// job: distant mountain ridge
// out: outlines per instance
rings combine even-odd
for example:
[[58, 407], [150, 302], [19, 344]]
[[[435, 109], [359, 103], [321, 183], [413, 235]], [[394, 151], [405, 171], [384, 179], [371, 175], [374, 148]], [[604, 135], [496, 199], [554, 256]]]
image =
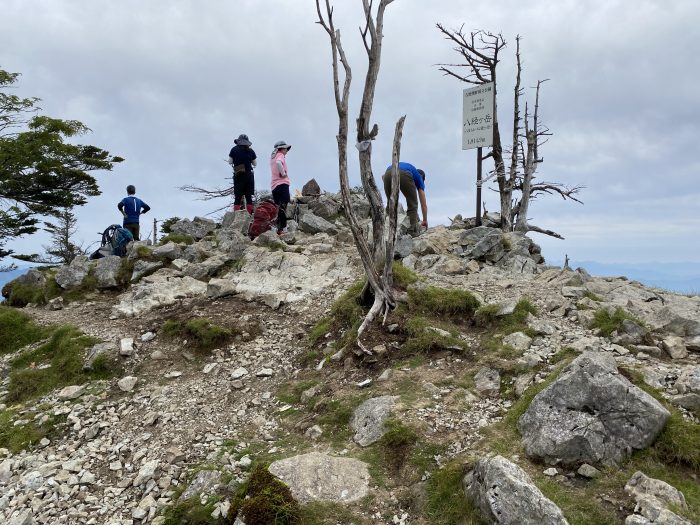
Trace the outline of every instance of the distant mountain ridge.
[[[582, 267], [592, 275], [597, 276], [624, 276], [630, 279], [639, 281], [646, 285], [658, 287], [680, 293], [700, 293], [700, 262], [678, 262], [668, 263], [654, 262], [632, 263], [603, 263], [595, 261], [574, 261], [569, 263], [572, 268]], [[564, 261], [552, 261], [556, 265], [562, 265]]]

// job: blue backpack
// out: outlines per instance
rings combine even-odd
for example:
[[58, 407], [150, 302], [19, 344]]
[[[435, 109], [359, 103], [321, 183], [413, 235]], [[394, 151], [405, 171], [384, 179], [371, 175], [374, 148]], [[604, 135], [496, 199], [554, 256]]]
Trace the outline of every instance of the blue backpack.
[[134, 240], [130, 231], [118, 225], [114, 224], [106, 229], [102, 234], [101, 247], [96, 253], [99, 252], [100, 254], [93, 258], [98, 258], [106, 255], [111, 250], [112, 255], [122, 256], [126, 255], [126, 250], [128, 243]]

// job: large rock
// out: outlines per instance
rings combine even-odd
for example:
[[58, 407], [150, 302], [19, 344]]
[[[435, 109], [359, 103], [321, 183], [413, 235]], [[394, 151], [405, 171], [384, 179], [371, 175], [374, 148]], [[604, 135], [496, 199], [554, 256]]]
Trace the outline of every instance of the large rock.
[[14, 283], [40, 289], [46, 285], [46, 279], [43, 272], [31, 267], [26, 273], [10, 281], [6, 286], [7, 288], [3, 287], [3, 296], [7, 297], [10, 293], [5, 293], [5, 290], [10, 288]]
[[500, 456], [488, 457], [478, 461], [473, 471], [466, 475], [463, 481], [465, 493], [475, 504], [489, 522], [506, 525], [564, 525], [568, 524], [561, 511], [555, 504], [544, 496], [520, 467]]
[[638, 525], [691, 525], [691, 522], [687, 521], [668, 509], [669, 505], [677, 508], [686, 509], [687, 505], [683, 494], [675, 488], [664, 481], [648, 477], [641, 472], [637, 470], [625, 486], [625, 491], [636, 500], [635, 514], [627, 517], [625, 524]]
[[180, 496], [178, 500], [183, 501], [187, 500], [197, 495], [204, 493], [210, 493], [214, 491], [221, 482], [222, 478], [221, 472], [214, 470], [200, 470], [184, 492]]
[[116, 316], [131, 317], [140, 315], [158, 307], [174, 304], [181, 299], [203, 295], [206, 293], [207, 284], [187, 276], [183, 277], [176, 276], [169, 269], [163, 269], [150, 276], [144, 278], [124, 293], [118, 297], [118, 303], [113, 307], [112, 314]]
[[634, 385], [618, 372], [614, 358], [607, 354], [586, 352], [573, 361], [562, 373], [560, 377], [536, 396], [526, 411], [519, 419], [518, 426], [526, 452], [529, 456], [551, 464], [577, 464], [583, 462], [591, 464], [614, 464], [629, 456], [633, 451], [643, 449], [651, 445], [671, 414], [651, 396]]
[[179, 221], [171, 226], [171, 231], [174, 233], [192, 236], [196, 241], [203, 238], [215, 230], [217, 225], [215, 221], [200, 217], [196, 217], [191, 221], [186, 218]]
[[674, 386], [679, 395], [673, 397], [673, 402], [690, 410], [695, 410], [700, 409], [700, 365], [695, 365], [684, 368], [678, 378]]
[[[249, 226], [253, 219], [253, 217], [245, 210], [238, 210], [233, 212], [227, 212], [222, 223], [222, 228], [224, 232], [228, 231], [234, 231], [246, 236], [247, 236]], [[220, 233], [224, 233], [220, 232], [216, 234], [218, 238]]]
[[109, 360], [116, 358], [118, 351], [117, 346], [111, 342], [104, 342], [96, 344], [89, 350], [84, 362], [83, 367], [84, 370], [92, 370], [95, 360], [100, 356], [106, 356]]
[[132, 283], [136, 283], [143, 277], [149, 275], [153, 273], [164, 266], [163, 262], [159, 261], [155, 261], [137, 260], [134, 264], [131, 280]]
[[55, 278], [56, 281], [59, 286], [64, 289], [70, 289], [75, 288], [81, 285], [84, 278], [88, 275], [90, 268], [90, 264], [87, 258], [82, 256], [78, 256], [72, 261], [70, 265], [60, 267], [56, 273]]
[[391, 416], [393, 407], [398, 397], [392, 396], [383, 396], [369, 399], [356, 408], [350, 423], [351, 428], [356, 432], [352, 439], [361, 446], [366, 447], [378, 441], [386, 433], [385, 424], [386, 420]]
[[334, 236], [337, 232], [337, 228], [333, 224], [311, 212], [307, 212], [300, 217], [299, 222], [299, 229], [303, 232], [311, 234], [322, 233], [327, 233]]
[[171, 241], [163, 245], [155, 247], [152, 252], [154, 256], [160, 258], [171, 261], [179, 258], [182, 254], [182, 248], [177, 244]]
[[113, 288], [119, 286], [117, 278], [122, 264], [122, 259], [118, 256], [111, 255], [97, 260], [94, 267], [94, 275], [97, 281], [97, 288], [102, 289]]
[[320, 195], [321, 189], [319, 185], [316, 180], [313, 178], [307, 182], [302, 188], [302, 196], [315, 196]]
[[355, 273], [354, 267], [350, 266], [347, 256], [330, 253], [313, 256], [303, 254], [280, 251], [272, 251], [252, 245], [245, 253], [240, 271], [227, 275], [235, 284], [235, 291], [247, 300], [258, 300], [275, 309], [283, 303], [295, 302], [324, 291], [339, 280]]
[[501, 380], [500, 373], [495, 369], [487, 367], [481, 367], [474, 376], [475, 388], [479, 394], [489, 396], [496, 396], [500, 393]]
[[324, 194], [315, 199], [311, 200], [308, 204], [308, 208], [311, 212], [320, 217], [329, 221], [335, 218], [339, 213], [341, 208], [340, 204], [329, 195], [328, 194]]
[[315, 501], [323, 501], [343, 503], [356, 501], [367, 495], [370, 477], [367, 464], [356, 459], [348, 458], [339, 458], [316, 452], [306, 454], [272, 462], [268, 471], [288, 485], [294, 498], [301, 503], [307, 503]]

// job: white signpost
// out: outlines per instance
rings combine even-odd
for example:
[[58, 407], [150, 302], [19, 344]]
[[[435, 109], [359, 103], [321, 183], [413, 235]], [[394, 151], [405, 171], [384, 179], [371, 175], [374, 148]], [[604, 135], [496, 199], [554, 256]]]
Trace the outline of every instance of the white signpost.
[[463, 121], [462, 150], [477, 148], [477, 183], [476, 206], [476, 217], [477, 225], [481, 225], [481, 191], [482, 169], [482, 147], [491, 147], [493, 143], [494, 99], [494, 82], [489, 82], [470, 89], [463, 89]]

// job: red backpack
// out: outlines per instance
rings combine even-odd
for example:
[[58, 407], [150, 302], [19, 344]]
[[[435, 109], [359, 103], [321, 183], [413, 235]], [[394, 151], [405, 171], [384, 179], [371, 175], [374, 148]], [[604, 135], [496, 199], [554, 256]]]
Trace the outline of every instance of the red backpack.
[[256, 207], [253, 217], [253, 221], [249, 224], [248, 234], [251, 240], [255, 239], [258, 236], [272, 228], [277, 218], [278, 212], [278, 207], [271, 201], [263, 201]]

